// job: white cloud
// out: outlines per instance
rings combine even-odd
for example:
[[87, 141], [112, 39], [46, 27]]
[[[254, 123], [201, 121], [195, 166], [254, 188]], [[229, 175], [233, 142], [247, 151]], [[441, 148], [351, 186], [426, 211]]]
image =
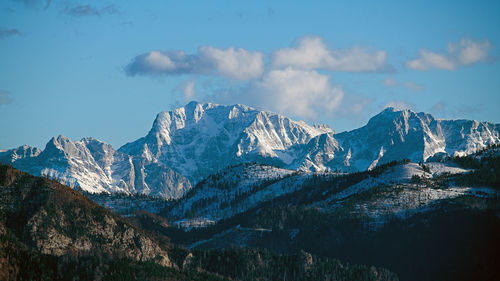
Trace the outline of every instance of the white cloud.
[[155, 72], [159, 72], [170, 71], [176, 69], [176, 65], [168, 55], [165, 55], [158, 51], [152, 51], [144, 57], [144, 63], [149, 66]]
[[195, 80], [188, 80], [180, 83], [174, 90], [174, 92], [180, 92], [183, 96], [184, 101], [187, 102], [192, 101], [196, 95], [195, 86]]
[[444, 55], [435, 53], [422, 49], [420, 51], [420, 55], [418, 59], [411, 60], [406, 63], [407, 67], [417, 70], [426, 70], [430, 68], [444, 69], [449, 70], [453, 70], [456, 66], [454, 62], [448, 57]]
[[387, 55], [385, 51], [368, 52], [366, 49], [356, 46], [349, 49], [342, 49], [334, 50], [328, 49], [320, 37], [314, 36], [307, 36], [299, 39], [293, 47], [280, 49], [272, 53], [271, 58], [272, 65], [276, 67], [282, 67], [291, 66], [308, 70], [313, 69], [325, 69], [333, 71], [363, 72], [380, 70], [386, 67], [386, 61]]
[[347, 49], [332, 50], [327, 48], [320, 37], [313, 36], [299, 38], [293, 47], [280, 49], [271, 54], [270, 62], [266, 64], [264, 60], [265, 55], [261, 52], [231, 47], [226, 49], [209, 46], [201, 46], [195, 54], [187, 54], [183, 51], [179, 50], [160, 51], [156, 50], [141, 54], [133, 58], [130, 63], [126, 65], [124, 69], [127, 75], [131, 76], [140, 75], [175, 75], [184, 74], [219, 75], [236, 80], [250, 80], [260, 78], [267, 69], [292, 67], [296, 69], [311, 70], [321, 69], [333, 71], [364, 72], [387, 70], [386, 60], [387, 56], [386, 51], [371, 51], [357, 46]]
[[220, 49], [208, 46], [201, 46], [198, 52], [201, 59], [207, 61], [209, 64], [213, 64], [220, 74], [238, 80], [246, 80], [260, 77], [264, 69], [263, 54], [259, 52], [251, 52], [241, 48], [236, 49], [232, 48], [224, 49]]
[[263, 54], [259, 52], [252, 52], [241, 48], [237, 49], [231, 48], [225, 49], [221, 49], [208, 46], [201, 46], [196, 55], [187, 55], [182, 51], [167, 51], [163, 52], [157, 51], [152, 51], [136, 56], [125, 68], [126, 73], [131, 76], [140, 75], [164, 75], [193, 74], [222, 75], [229, 78], [239, 80], [246, 80], [260, 77], [264, 69]]
[[464, 65], [477, 63], [478, 62], [483, 61], [487, 58], [491, 45], [487, 39], [483, 42], [474, 42], [469, 39], [462, 39], [460, 43], [460, 51], [458, 55], [458, 59], [460, 63]]
[[274, 66], [296, 66], [306, 69], [313, 69], [322, 67], [326, 62], [324, 60], [331, 56], [321, 38], [317, 37], [304, 37], [299, 39], [295, 47], [280, 49], [272, 53], [271, 57], [271, 61]]
[[273, 105], [279, 112], [296, 115], [306, 118], [315, 118], [318, 110], [325, 111], [329, 113], [333, 112], [340, 103], [344, 95], [341, 88], [332, 86], [327, 75], [320, 74], [315, 71], [304, 71], [291, 68], [287, 68], [283, 70], [272, 70], [260, 81], [256, 82], [254, 90], [254, 94], [259, 95], [262, 100]]
[[224, 103], [243, 103], [270, 109], [282, 114], [294, 116], [310, 120], [317, 118], [321, 114], [331, 114], [335, 112], [342, 100], [344, 95], [343, 91], [341, 87], [332, 85], [327, 75], [321, 74], [313, 70], [300, 70], [289, 67], [284, 69], [276, 69], [266, 72], [260, 79], [250, 82], [250, 84], [240, 90], [230, 89], [220, 93], [214, 98]]
[[152, 51], [137, 56], [125, 67], [125, 71], [129, 76], [142, 75], [171, 75], [195, 72], [197, 59], [195, 57], [186, 55], [183, 51], [168, 51], [164, 52], [156, 51]]
[[486, 38], [484, 42], [476, 42], [469, 39], [462, 39], [459, 44], [449, 43], [447, 47], [447, 54], [437, 53], [429, 51], [425, 49], [421, 49], [417, 58], [406, 62], [406, 66], [409, 68], [422, 71], [434, 68], [448, 70], [455, 70], [457, 67], [469, 65], [484, 61], [488, 58], [488, 53], [492, 46]]

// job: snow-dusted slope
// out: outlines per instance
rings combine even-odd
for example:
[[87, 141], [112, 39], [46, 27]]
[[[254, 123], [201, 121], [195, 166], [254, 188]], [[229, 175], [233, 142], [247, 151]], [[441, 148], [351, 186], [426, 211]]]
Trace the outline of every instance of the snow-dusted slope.
[[392, 108], [388, 108], [369, 120], [367, 125], [356, 130], [335, 134], [326, 134], [315, 137], [308, 143], [302, 155], [294, 163], [294, 168], [314, 171], [333, 170], [338, 169], [344, 171], [362, 171], [394, 160], [409, 159], [414, 162], [423, 162], [435, 155], [447, 155], [454, 156], [471, 154], [490, 145], [499, 143], [500, 125], [470, 120], [439, 120], [428, 114], [422, 113], [416, 113], [410, 110], [396, 110]]
[[425, 173], [422, 166], [418, 164], [409, 162], [411, 163], [397, 165], [389, 169], [377, 177], [370, 177], [339, 192], [319, 202], [338, 202], [355, 194], [372, 189], [372, 188], [383, 185], [390, 185], [407, 184], [411, 182], [413, 176], [416, 176], [428, 179], [436, 178], [444, 173], [450, 174], [460, 174], [470, 171], [458, 167], [453, 163], [431, 163], [425, 164], [429, 171]]
[[177, 198], [183, 195], [190, 187], [189, 181], [169, 168], [156, 163], [144, 164], [123, 153], [116, 151], [109, 145], [92, 138], [85, 138], [80, 141], [72, 141], [62, 135], [50, 140], [42, 152], [32, 149], [19, 149], [5, 152], [0, 155], [18, 155], [17, 159], [9, 162], [15, 167], [36, 175], [46, 176], [57, 180], [71, 187], [77, 187], [90, 193], [111, 192], [137, 193], [154, 195], [169, 198]]
[[298, 122], [274, 113], [264, 111], [244, 105], [237, 105], [227, 106], [208, 103], [201, 103], [191, 102], [185, 106], [171, 111], [158, 114], [151, 130], [145, 137], [123, 146], [118, 150], [148, 163], [158, 162], [171, 167], [183, 175], [193, 180], [197, 181], [230, 165], [244, 162], [257, 161], [282, 165], [290, 164], [296, 157], [294, 146], [306, 144], [315, 136], [328, 132], [333, 132], [328, 126], [310, 126], [303, 122]]
[[237, 166], [229, 167], [214, 175], [208, 177], [202, 181], [182, 198], [172, 204], [168, 211], [168, 215], [173, 218], [202, 217], [217, 220], [231, 216], [245, 211], [260, 204], [261, 203], [294, 191], [301, 187], [304, 179], [310, 176], [290, 170], [278, 168], [272, 166], [257, 164], [242, 164]]
[[[401, 164], [390, 168], [376, 177], [370, 177], [339, 192], [329, 195], [310, 205], [317, 207], [326, 212], [335, 212], [342, 209], [351, 217], [364, 217], [375, 227], [379, 226], [394, 216], [402, 218], [407, 218], [415, 214], [427, 211], [438, 206], [441, 201], [463, 196], [480, 197], [497, 197], [499, 192], [494, 189], [486, 187], [478, 188], [459, 186], [439, 186], [439, 176], [444, 173], [453, 174], [460, 174], [470, 171], [458, 167], [452, 162], [446, 163], [429, 163], [424, 165], [429, 169], [426, 173], [420, 164], [413, 163]], [[422, 181], [413, 181], [414, 175], [426, 179]]]
[[14, 149], [0, 151], [0, 162], [9, 164], [21, 159], [34, 157], [38, 156], [41, 152], [42, 151], [37, 148], [26, 145], [24, 145]]
[[[163, 214], [174, 220], [178, 220], [180, 226], [190, 228], [195, 224], [200, 226], [245, 212], [254, 208], [266, 208], [271, 205], [265, 203], [275, 199], [275, 205], [286, 204], [302, 204], [329, 213], [348, 214], [353, 217], [367, 218], [370, 223], [383, 223], [392, 216], [408, 217], [414, 214], [427, 211], [439, 205], [441, 201], [463, 196], [495, 196], [499, 193], [489, 188], [479, 188], [448, 186], [450, 175], [468, 172], [468, 170], [457, 167], [453, 162], [420, 164], [408, 162], [384, 167], [382, 171], [365, 172], [357, 174], [304, 173], [258, 164], [244, 164], [228, 168], [203, 180], [184, 197], [168, 205]], [[444, 173], [448, 173], [447, 179], [440, 176]], [[277, 198], [286, 194], [290, 197], [284, 198]]]

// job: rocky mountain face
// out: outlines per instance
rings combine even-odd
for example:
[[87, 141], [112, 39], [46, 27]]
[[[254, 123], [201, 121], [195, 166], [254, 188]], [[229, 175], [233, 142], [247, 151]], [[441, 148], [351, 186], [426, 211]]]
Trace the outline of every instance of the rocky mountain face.
[[378, 165], [396, 160], [409, 159], [414, 162], [423, 162], [432, 157], [441, 156], [459, 156], [468, 155], [492, 145], [500, 142], [500, 125], [470, 120], [445, 120], [435, 119], [432, 115], [423, 113], [416, 113], [410, 110], [397, 110], [393, 108], [387, 108], [379, 114], [370, 119], [367, 125], [355, 130], [334, 134], [323, 134], [312, 139], [306, 146], [301, 157], [297, 159], [291, 167], [311, 171], [338, 170], [349, 172], [371, 169]]
[[136, 193], [169, 198], [176, 198], [181, 196], [192, 187], [188, 180], [168, 167], [158, 163], [147, 163], [115, 150], [112, 146], [92, 138], [85, 138], [80, 141], [72, 141], [63, 136], [50, 139], [43, 151], [24, 146], [16, 149], [7, 151], [0, 154], [0, 160], [32, 174], [48, 177], [56, 180], [71, 187], [78, 188], [92, 193], [113, 192], [120, 192], [132, 194]]
[[185, 194], [193, 185], [209, 175], [214, 174], [228, 166], [251, 162], [258, 162], [288, 169], [310, 172], [337, 171], [349, 172], [366, 170], [394, 160], [409, 159], [415, 162], [422, 162], [435, 157], [466, 155], [493, 144], [500, 143], [500, 125], [468, 120], [439, 120], [428, 114], [389, 108], [372, 118], [365, 126], [348, 132], [336, 133], [327, 125], [311, 126], [301, 121], [295, 121], [281, 115], [242, 105], [227, 106], [208, 103], [191, 102], [184, 107], [158, 114], [151, 129], [147, 135], [116, 150], [109, 145], [91, 138], [73, 141], [61, 136], [51, 139], [43, 151], [26, 146], [0, 153], [0, 162], [4, 162], [36, 175], [45, 175], [73, 187], [77, 187], [89, 192], [117, 192], [146, 194], [168, 198], [178, 198]]
[[118, 150], [146, 162], [158, 162], [170, 167], [195, 182], [230, 165], [253, 161], [270, 164], [289, 169], [312, 172], [332, 171], [337, 170], [348, 172], [371, 169], [381, 164], [396, 160], [409, 159], [414, 162], [423, 162], [432, 157], [466, 155], [500, 142], [500, 125], [470, 120], [439, 120], [428, 114], [389, 108], [372, 118], [367, 125], [355, 130], [336, 134], [333, 130], [326, 126], [310, 126], [302, 122], [297, 122], [283, 116], [242, 105], [227, 106], [192, 102], [186, 106], [172, 111], [159, 113], [152, 128], [146, 137], [125, 145]]
[[307, 143], [314, 137], [327, 132], [334, 132], [327, 126], [310, 126], [303, 122], [298, 122], [277, 114], [242, 105], [225, 106], [208, 103], [201, 103], [191, 102], [184, 107], [168, 112], [158, 114], [151, 130], [145, 137], [122, 147], [118, 150], [148, 163], [153, 162], [161, 163], [169, 167], [173, 167], [181, 174], [196, 182], [230, 165], [246, 162], [257, 161], [267, 163], [273, 163], [279, 166], [288, 165], [296, 158], [296, 147]]
[[[235, 249], [204, 251], [200, 250], [191, 251], [173, 244], [159, 231], [169, 226], [164, 218], [144, 212], [129, 220], [119, 217], [78, 192], [55, 181], [40, 177], [35, 177], [6, 165], [0, 165], [0, 280], [187, 280], [276, 280], [284, 276], [289, 280], [345, 280], [398, 281], [397, 275], [383, 268], [341, 263], [337, 260], [318, 257], [304, 251], [294, 254], [282, 254], [254, 249]], [[152, 228], [154, 233], [145, 229]]]
[[9, 150], [4, 151], [0, 151], [0, 162], [5, 163], [13, 163], [19, 160], [38, 156], [41, 152], [38, 148], [32, 147], [25, 145], [24, 145], [17, 148]]
[[32, 176], [5, 165], [0, 165], [0, 223], [12, 233], [23, 243], [43, 254], [55, 256], [102, 255], [108, 257], [121, 257], [136, 261], [150, 261], [160, 265], [170, 267], [174, 266], [167, 253], [168, 245], [157, 240], [89, 199], [76, 191], [51, 180]]

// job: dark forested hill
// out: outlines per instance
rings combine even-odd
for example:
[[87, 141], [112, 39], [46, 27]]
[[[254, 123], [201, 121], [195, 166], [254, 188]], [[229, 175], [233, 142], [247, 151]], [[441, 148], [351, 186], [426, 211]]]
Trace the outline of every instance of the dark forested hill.
[[[500, 203], [498, 191], [494, 188], [498, 169], [498, 156], [492, 155], [496, 151], [490, 149], [488, 153], [483, 152], [481, 158], [456, 158], [458, 162], [416, 164], [406, 161], [389, 163], [366, 172], [346, 174], [315, 174], [301, 183], [301, 187], [293, 191], [270, 196], [239, 213], [198, 229], [184, 230], [173, 227], [162, 227], [155, 230], [169, 236], [173, 242], [183, 244], [190, 248], [199, 250], [220, 249], [242, 246], [264, 249], [284, 253], [291, 253], [302, 250], [321, 257], [335, 258], [355, 264], [368, 264], [387, 268], [397, 273], [401, 280], [498, 280], [500, 275], [498, 264], [500, 260]], [[174, 207], [196, 196], [187, 196], [172, 203]], [[168, 205], [162, 215], [175, 217], [177, 213], [171, 213]], [[467, 181], [475, 182], [479, 187], [472, 187]], [[227, 188], [234, 190], [242, 187], [237, 185]], [[203, 212], [210, 215], [220, 210], [215, 208], [215, 212]], [[213, 190], [217, 191], [220, 186], [215, 184]], [[195, 194], [197, 187], [191, 193]]]
[[[334, 259], [320, 258], [303, 251], [292, 254], [279, 254], [262, 250], [239, 248], [223, 250], [202, 250], [190, 251], [172, 244], [166, 236], [141, 229], [141, 216], [137, 217], [134, 224], [116, 215], [95, 203], [75, 190], [48, 179], [32, 176], [5, 165], [0, 165], [0, 280], [228, 280], [349, 280], [399, 280], [394, 273], [380, 268], [345, 264]], [[151, 220], [162, 219], [142, 213], [142, 218]]]

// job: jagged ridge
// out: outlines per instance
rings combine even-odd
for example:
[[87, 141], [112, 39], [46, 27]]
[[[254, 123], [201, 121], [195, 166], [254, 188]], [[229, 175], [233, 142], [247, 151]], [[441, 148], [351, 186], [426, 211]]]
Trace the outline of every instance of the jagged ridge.
[[0, 162], [5, 162], [36, 175], [45, 175], [57, 179], [65, 184], [91, 192], [118, 192], [148, 194], [168, 198], [179, 198], [189, 190], [193, 184], [230, 165], [249, 162], [258, 162], [288, 169], [311, 172], [332, 171], [338, 170], [348, 172], [365, 170], [394, 160], [409, 159], [415, 162], [422, 162], [432, 157], [447, 155], [453, 156], [471, 154], [490, 145], [500, 143], [498, 124], [468, 120], [439, 120], [428, 114], [388, 108], [369, 120], [366, 126], [351, 131], [336, 133], [328, 126], [311, 126], [301, 121], [295, 121], [283, 116], [244, 105], [227, 106], [208, 103], [191, 102], [184, 107], [158, 114], [151, 129], [147, 135], [116, 150], [109, 145], [91, 138], [75, 142], [61, 136], [51, 139], [43, 152], [37, 149], [26, 146], [0, 153]]

